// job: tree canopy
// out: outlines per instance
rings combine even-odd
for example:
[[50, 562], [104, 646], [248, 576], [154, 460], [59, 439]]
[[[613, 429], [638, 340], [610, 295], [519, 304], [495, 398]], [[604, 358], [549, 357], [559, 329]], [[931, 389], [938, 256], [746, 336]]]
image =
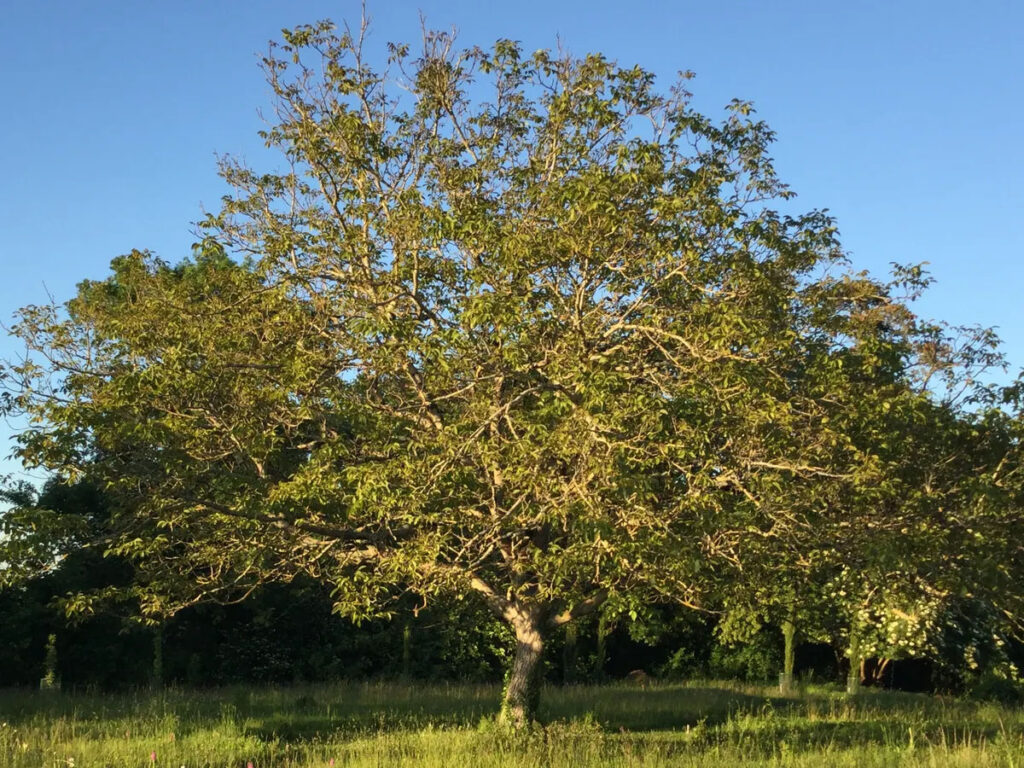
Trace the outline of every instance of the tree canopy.
[[276, 101], [265, 143], [281, 152], [286, 170], [263, 174], [227, 158], [220, 170], [235, 191], [204, 221], [194, 257], [174, 266], [138, 250], [114, 261], [110, 278], [84, 282], [65, 307], [26, 307], [15, 329], [31, 354], [9, 370], [17, 406], [34, 419], [20, 440], [24, 461], [103, 486], [114, 508], [106, 549], [135, 563], [143, 610], [155, 616], [206, 598], [236, 599], [263, 582], [307, 576], [333, 585], [336, 609], [359, 619], [382, 614], [399, 593], [475, 592], [511, 627], [518, 644], [504, 711], [517, 724], [533, 717], [539, 656], [550, 631], [611, 601], [628, 610], [657, 598], [699, 607], [730, 574], [790, 551], [858, 494], [857, 510], [894, 495], [883, 479], [897, 446], [882, 433], [889, 415], [927, 399], [915, 376], [953, 371], [935, 328], [919, 322], [899, 295], [900, 284], [920, 281], [912, 269], [890, 284], [846, 271], [834, 223], [824, 211], [788, 216], [772, 208], [791, 197], [767, 154], [774, 135], [745, 102], [734, 101], [719, 122], [693, 110], [686, 77], [660, 90], [652, 73], [592, 55], [577, 58], [500, 41], [491, 49], [458, 50], [448, 34], [429, 33], [418, 57], [406, 46], [390, 45], [388, 69], [377, 71], [364, 58], [363, 38], [322, 23], [287, 31], [262, 62]]

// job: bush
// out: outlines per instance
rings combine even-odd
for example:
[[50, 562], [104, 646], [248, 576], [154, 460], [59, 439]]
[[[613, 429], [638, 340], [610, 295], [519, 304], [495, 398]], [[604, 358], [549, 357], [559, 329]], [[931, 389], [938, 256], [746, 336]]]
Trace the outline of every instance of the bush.
[[703, 676], [706, 670], [703, 662], [692, 648], [682, 647], [673, 652], [669, 658], [658, 668], [658, 676], [670, 679], [685, 679]]
[[983, 674], [969, 690], [970, 697], [977, 700], [992, 701], [1010, 705], [1018, 705], [1024, 703], [1024, 684], [993, 674]]
[[709, 663], [709, 672], [712, 677], [740, 679], [749, 682], [758, 682], [776, 679], [782, 667], [782, 648], [777, 633], [772, 633], [763, 629], [754, 636], [749, 643], [740, 645], [728, 645], [720, 643], [713, 647]]

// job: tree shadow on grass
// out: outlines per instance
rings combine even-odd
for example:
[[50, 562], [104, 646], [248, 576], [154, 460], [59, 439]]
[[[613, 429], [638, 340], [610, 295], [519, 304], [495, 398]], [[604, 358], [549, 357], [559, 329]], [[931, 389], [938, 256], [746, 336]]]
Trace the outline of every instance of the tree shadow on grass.
[[278, 739], [282, 741], [298, 741], [346, 735], [358, 735], [394, 731], [413, 731], [425, 728], [454, 728], [475, 726], [482, 719], [496, 714], [499, 706], [499, 693], [498, 689], [427, 686], [420, 688], [409, 686], [399, 692], [383, 689], [380, 693], [372, 687], [350, 691], [348, 695], [317, 697], [305, 695], [297, 697], [292, 701], [258, 701], [244, 711], [246, 733], [261, 739]]
[[562, 689], [560, 693], [542, 700], [540, 716], [542, 721], [593, 719], [607, 730], [646, 731], [676, 730], [699, 725], [712, 726], [726, 722], [738, 713], [757, 713], [765, 710], [786, 711], [798, 705], [797, 700], [781, 697], [771, 697], [711, 686], [702, 687], [656, 686], [647, 689], [629, 686], [612, 685], [601, 687], [583, 687]]
[[[770, 746], [784, 741], [794, 749], [844, 747], [862, 743], [907, 744], [912, 727], [917, 743], [955, 743], [999, 738], [998, 712], [981, 713], [971, 704], [918, 695], [870, 693], [852, 700], [824, 692], [788, 698], [769, 691], [709, 683], [705, 685], [656, 684], [646, 689], [625, 685], [550, 687], [543, 690], [540, 717], [542, 724], [596, 722], [609, 735], [635, 734], [636, 738], [690, 750], [700, 743], [754, 743]], [[180, 736], [223, 724], [229, 728], [264, 741], [300, 742], [442, 728], [473, 728], [498, 714], [500, 690], [496, 685], [418, 685], [389, 683], [351, 684], [286, 688], [141, 691], [121, 696], [0, 692], [0, 707], [7, 722], [51, 722], [59, 718], [73, 719], [84, 732], [131, 729], [162, 720]]]
[[914, 726], [898, 720], [878, 718], [849, 721], [808, 721], [795, 718], [778, 722], [771, 727], [752, 731], [758, 734], [761, 741], [774, 745], [783, 740], [792, 748], [799, 751], [820, 751], [834, 748], [844, 749], [871, 744], [902, 748], [909, 746], [939, 745], [950, 747], [972, 744], [976, 746], [980, 740], [992, 742], [999, 738], [999, 726], [950, 720], [931, 722]]

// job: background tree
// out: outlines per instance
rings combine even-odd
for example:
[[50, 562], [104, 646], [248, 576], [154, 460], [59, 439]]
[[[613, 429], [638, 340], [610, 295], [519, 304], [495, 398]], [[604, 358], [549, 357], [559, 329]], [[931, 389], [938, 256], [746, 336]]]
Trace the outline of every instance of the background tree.
[[[87, 482], [68, 485], [52, 479], [38, 489], [23, 483], [0, 491], [0, 500], [9, 505], [0, 515], [0, 611], [11, 667], [0, 670], [0, 684], [34, 684], [47, 673], [67, 686], [86, 682], [106, 686], [137, 679], [139, 671], [152, 668], [146, 632], [137, 620], [138, 614], [131, 602], [134, 572], [130, 563], [118, 557], [103, 557], [110, 532], [110, 511], [99, 489]], [[52, 653], [58, 668], [44, 671], [44, 652], [51, 634], [54, 638]]]
[[1000, 463], [1009, 445], [991, 412], [993, 393], [976, 382], [986, 371], [1003, 364], [994, 335], [985, 329], [949, 329], [919, 320], [906, 307], [930, 282], [920, 268], [897, 267], [893, 281], [884, 286], [862, 274], [819, 283], [817, 287], [833, 312], [817, 319], [829, 331], [810, 344], [802, 379], [794, 383], [828, 399], [830, 425], [848, 441], [839, 445], [862, 458], [855, 471], [814, 478], [791, 477], [775, 493], [760, 500], [801, 523], [745, 540], [744, 571], [724, 585], [725, 618], [717, 627], [726, 641], [743, 641], [766, 621], [782, 630], [785, 641], [783, 680], [791, 685], [796, 629], [819, 639], [841, 635], [858, 685], [866, 657], [882, 657], [875, 672], [883, 670], [890, 656], [935, 656], [936, 623], [945, 613], [945, 604], [976, 593], [994, 578], [993, 566], [1010, 553], [977, 533], [992, 518], [986, 476]]

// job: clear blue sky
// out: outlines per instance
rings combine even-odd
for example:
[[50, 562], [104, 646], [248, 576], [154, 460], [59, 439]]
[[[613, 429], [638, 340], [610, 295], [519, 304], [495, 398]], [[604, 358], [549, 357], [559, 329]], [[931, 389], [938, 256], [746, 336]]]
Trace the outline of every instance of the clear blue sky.
[[[919, 307], [924, 314], [954, 322], [998, 326], [1013, 367], [1024, 367], [1024, 316], [1019, 307], [1024, 275], [1024, 55], [1024, 4], [1010, 0], [960, 1], [708, 0], [556, 0], [489, 3], [469, 0], [376, 0], [368, 7], [374, 23], [370, 47], [418, 39], [420, 11], [432, 27], [457, 26], [462, 43], [486, 45], [501, 37], [520, 40], [528, 50], [562, 44], [574, 53], [598, 50], [624, 64], [638, 63], [668, 79], [679, 69], [698, 73], [691, 86], [699, 109], [717, 114], [733, 96], [751, 100], [777, 133], [776, 166], [806, 208], [828, 207], [836, 217], [854, 266], [884, 274], [889, 262], [929, 262], [938, 283]], [[70, 297], [80, 278], [103, 278], [110, 259], [133, 248], [147, 248], [172, 261], [189, 254], [190, 224], [225, 191], [215, 172], [215, 153], [238, 154], [257, 166], [271, 164], [256, 135], [268, 96], [255, 56], [281, 28], [322, 18], [358, 20], [359, 5], [352, 0], [177, 0], [170, 2], [56, 0], [11, 2], [0, 12], [0, 68], [4, 85], [0, 122], [0, 321], [23, 304]], [[0, 423], [0, 454], [6, 455], [9, 429]], [[17, 351], [7, 337], [0, 338], [0, 357]]]

